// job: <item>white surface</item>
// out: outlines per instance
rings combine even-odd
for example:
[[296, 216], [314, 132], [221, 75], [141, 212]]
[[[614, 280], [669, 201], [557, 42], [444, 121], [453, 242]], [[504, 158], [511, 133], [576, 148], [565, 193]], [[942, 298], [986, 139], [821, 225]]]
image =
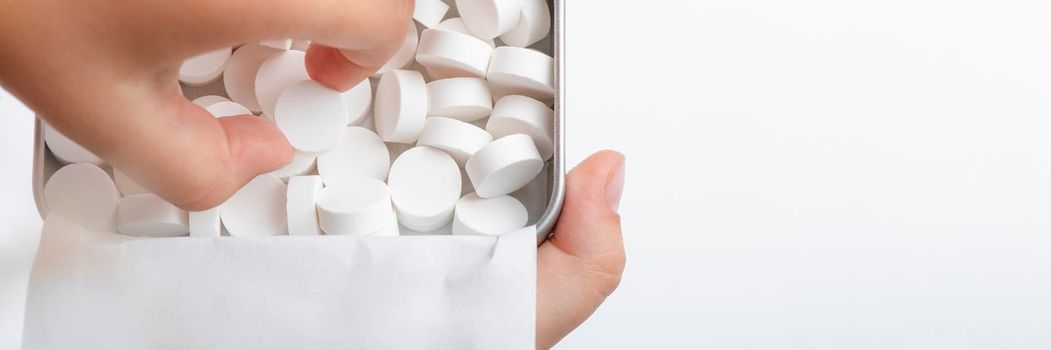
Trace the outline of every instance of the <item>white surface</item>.
[[504, 46], [496, 48], [493, 52], [486, 77], [492, 88], [492, 95], [497, 99], [509, 95], [522, 95], [543, 101], [551, 101], [554, 97], [555, 92], [554, 71], [554, 59], [548, 55], [533, 49]]
[[260, 108], [264, 115], [274, 116], [278, 99], [285, 90], [293, 85], [309, 78], [305, 65], [305, 52], [290, 50], [288, 51], [280, 51], [269, 57], [261, 64], [255, 80], [255, 92]]
[[205, 85], [219, 78], [227, 64], [233, 52], [232, 48], [228, 47], [208, 52], [186, 59], [179, 68], [179, 80], [186, 84], [196, 86]]
[[414, 237], [410, 239], [383, 237], [280, 237], [269, 239], [121, 239], [119, 235], [85, 233], [54, 216], [47, 219], [39, 261], [30, 287], [34, 291], [27, 303], [26, 350], [75, 349], [137, 350], [144, 349], [434, 349], [438, 350], [485, 349], [533, 350], [535, 315], [535, 230], [528, 228], [503, 237]]
[[235, 102], [229, 101], [217, 101], [206, 106], [205, 109], [216, 118], [221, 118], [247, 115], [251, 115], [252, 113], [249, 109]]
[[[1051, 257], [1051, 74], [1051, 3], [1036, 0], [722, 1], [655, 0], [645, 4], [611, 0], [600, 7], [588, 1], [568, 1], [568, 163], [575, 164], [594, 151], [614, 147], [627, 153], [627, 191], [621, 206], [629, 259], [622, 286], [588, 322], [564, 340], [558, 349], [991, 349], [1045, 349], [1051, 347]], [[31, 112], [0, 96], [0, 190], [0, 331], [0, 348], [17, 343], [24, 290], [24, 281], [40, 225], [30, 192]], [[670, 69], [658, 74], [633, 74], [631, 70], [651, 66], [657, 60]]]
[[427, 28], [432, 28], [437, 26], [443, 19], [451, 7], [442, 0], [419, 0], [415, 2], [413, 18]]
[[484, 39], [492, 39], [509, 32], [517, 26], [522, 7], [519, 0], [455, 0], [457, 8], [466, 25], [471, 32]]
[[443, 151], [428, 147], [422, 146], [410, 149], [402, 153], [391, 165], [388, 181], [391, 199], [397, 211], [398, 219], [401, 224], [412, 230], [422, 232], [434, 231], [451, 222], [454, 207], [460, 196], [462, 179], [459, 167], [453, 158]]
[[493, 108], [493, 99], [485, 80], [477, 78], [452, 78], [429, 82], [427, 85], [429, 104], [428, 116], [447, 117], [469, 122], [489, 117]]
[[[457, 32], [469, 35], [474, 36], [474, 34], [470, 32], [462, 18], [458, 17], [453, 17], [455, 18], [450, 18], [443, 21], [435, 28], [437, 29]], [[495, 47], [495, 40], [491, 39], [481, 39], [492, 47]]]
[[187, 235], [189, 231], [189, 222], [187, 212], [180, 209], [156, 195], [151, 193], [126, 196], [120, 200], [117, 213], [117, 232], [127, 235], [146, 237], [173, 237]]
[[324, 187], [323, 182], [320, 176], [297, 176], [289, 178], [288, 183], [287, 209], [289, 234], [294, 236], [301, 235], [309, 236], [314, 235], [320, 235], [321, 231], [318, 220], [317, 202], [320, 193]]
[[275, 49], [250, 43], [242, 46], [235, 50], [223, 75], [223, 79], [225, 90], [232, 100], [241, 104], [255, 112], [261, 112], [262, 110], [257, 99], [255, 83], [260, 66], [272, 55], [277, 52]]
[[519, 0], [521, 7], [519, 21], [513, 29], [499, 38], [508, 46], [527, 47], [545, 38], [550, 34], [552, 26], [552, 18], [549, 6], [546, 0]]
[[428, 117], [417, 144], [419, 146], [427, 146], [442, 150], [449, 154], [461, 166], [479, 150], [493, 141], [493, 137], [489, 133], [475, 125], [454, 119], [441, 117]]
[[422, 74], [416, 71], [402, 70], [395, 70], [383, 75], [377, 87], [374, 110], [375, 126], [378, 134], [384, 141], [403, 144], [414, 143], [422, 130], [427, 113], [428, 103], [426, 84]]
[[267, 175], [261, 175], [251, 181], [220, 206], [221, 221], [231, 236], [240, 237], [275, 236], [288, 234], [286, 209], [287, 199], [287, 186], [277, 178]]
[[116, 226], [117, 205], [122, 196], [110, 176], [96, 165], [84, 163], [77, 163], [64, 166], [56, 171], [47, 181], [43, 189], [42, 198], [49, 213], [55, 213], [89, 229], [112, 231]]
[[317, 167], [318, 173], [329, 186], [340, 182], [351, 181], [357, 178], [370, 178], [385, 181], [390, 168], [391, 160], [387, 145], [373, 132], [367, 129], [359, 127], [348, 127], [345, 132], [343, 139], [333, 149], [318, 157]]
[[350, 181], [346, 181], [324, 188], [318, 197], [317, 206], [321, 229], [328, 235], [369, 235], [390, 228], [395, 218], [392, 204], [390, 191], [387, 185], [379, 180], [371, 178], [358, 178]]
[[329, 150], [342, 140], [345, 128], [348, 123], [347, 109], [341, 93], [312, 80], [304, 80], [290, 87], [283, 92], [278, 100], [275, 111], [275, 123], [290, 143], [298, 152], [308, 154], [319, 154]]
[[286, 182], [288, 181], [289, 177], [310, 174], [315, 168], [318, 157], [313, 155], [296, 153], [290, 163], [281, 168], [268, 174]]
[[519, 95], [512, 95], [501, 98], [495, 105], [492, 115], [486, 123], [485, 128], [494, 138], [500, 138], [514, 134], [527, 134], [532, 138], [537, 149], [543, 159], [547, 160], [553, 156], [554, 138], [554, 111], [544, 103], [531, 98]]
[[514, 231], [526, 226], [528, 218], [528, 211], [522, 203], [513, 197], [509, 196], [502, 196], [491, 198], [482, 198], [473, 192], [457, 201], [451, 230], [453, 235], [498, 235]]
[[403, 41], [402, 45], [389, 61], [374, 74], [373, 77], [379, 77], [388, 72], [395, 69], [402, 69], [407, 67], [413, 62], [419, 42], [419, 33], [415, 22], [410, 22]]
[[53, 127], [45, 124], [44, 131], [44, 137], [46, 145], [59, 160], [65, 163], [89, 163], [97, 165], [102, 165], [103, 161], [97, 156], [63, 134]]
[[206, 109], [213, 104], [222, 102], [226, 102], [231, 101], [227, 98], [222, 96], [216, 95], [206, 95], [197, 98], [192, 101], [196, 105]]
[[373, 92], [372, 84], [370, 79], [366, 79], [346, 92], [341, 93], [345, 106], [348, 119], [348, 125], [358, 125], [363, 121], [372, 107]]
[[416, 55], [416, 61], [421, 65], [426, 68], [429, 74], [436, 79], [441, 79], [457, 77], [469, 77], [484, 78], [488, 68], [493, 49], [488, 43], [476, 37], [462, 33], [438, 29], [427, 29], [422, 32]]
[[464, 169], [469, 176], [472, 184], [478, 195], [484, 198], [490, 198], [510, 194], [522, 188], [539, 175], [544, 168], [543, 159], [538, 152], [532, 138], [525, 134], [515, 134], [495, 140], [476, 152], [466, 163]]
[[218, 207], [199, 212], [188, 212], [189, 228], [189, 235], [193, 237], [206, 237], [217, 238], [221, 236], [222, 230], [221, 215]]

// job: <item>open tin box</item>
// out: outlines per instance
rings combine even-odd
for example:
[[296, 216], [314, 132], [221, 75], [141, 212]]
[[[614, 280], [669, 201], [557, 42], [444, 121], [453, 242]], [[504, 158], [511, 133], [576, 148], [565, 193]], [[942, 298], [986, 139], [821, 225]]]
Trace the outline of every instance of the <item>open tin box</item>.
[[[546, 163], [545, 168], [538, 178], [514, 195], [525, 204], [530, 214], [529, 225], [535, 225], [537, 230], [537, 245], [541, 244], [549, 237], [560, 214], [565, 195], [564, 124], [565, 81], [564, 76], [564, 5], [562, 0], [549, 0], [553, 18], [553, 29], [548, 38], [531, 47], [550, 54], [555, 58], [554, 77], [556, 91], [553, 108], [555, 112], [554, 125], [554, 157]], [[43, 189], [51, 175], [64, 165], [47, 149], [43, 136], [43, 122], [38, 119], [36, 123], [35, 150], [33, 172], [33, 186], [35, 201], [41, 216], [45, 217], [48, 211], [47, 205], [43, 199]], [[217, 84], [201, 87], [184, 88], [187, 97], [192, 99], [198, 96], [222, 92], [221, 78]], [[112, 175], [112, 170], [108, 165], [103, 168]], [[450, 235], [448, 239], [458, 239]], [[456, 15], [451, 13], [447, 18]]]

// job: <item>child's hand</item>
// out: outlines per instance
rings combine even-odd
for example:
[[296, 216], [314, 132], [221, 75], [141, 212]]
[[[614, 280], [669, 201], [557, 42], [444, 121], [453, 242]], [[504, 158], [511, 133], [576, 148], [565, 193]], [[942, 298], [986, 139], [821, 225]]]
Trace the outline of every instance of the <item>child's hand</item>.
[[308, 70], [314, 79], [339, 90], [349, 89], [381, 67], [400, 45], [413, 10], [413, 0], [204, 0], [160, 1], [0, 0], [0, 83], [60, 131], [176, 205], [189, 210], [202, 210], [217, 206], [253, 177], [283, 167], [293, 157], [293, 150], [279, 129], [257, 117], [215, 118], [180, 95], [177, 73], [183, 59], [218, 48], [265, 39], [294, 37], [309, 39], [329, 46], [313, 45], [307, 55]]

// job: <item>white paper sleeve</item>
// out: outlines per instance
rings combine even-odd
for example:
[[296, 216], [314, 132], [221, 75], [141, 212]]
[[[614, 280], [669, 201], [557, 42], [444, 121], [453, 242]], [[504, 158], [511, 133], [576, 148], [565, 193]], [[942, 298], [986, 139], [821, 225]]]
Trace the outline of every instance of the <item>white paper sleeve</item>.
[[337, 236], [261, 238], [166, 238], [134, 239], [107, 233], [90, 233], [54, 214], [45, 220], [39, 253], [31, 275], [25, 320], [24, 349], [535, 349], [536, 229], [530, 228], [498, 237], [425, 236], [376, 238]]

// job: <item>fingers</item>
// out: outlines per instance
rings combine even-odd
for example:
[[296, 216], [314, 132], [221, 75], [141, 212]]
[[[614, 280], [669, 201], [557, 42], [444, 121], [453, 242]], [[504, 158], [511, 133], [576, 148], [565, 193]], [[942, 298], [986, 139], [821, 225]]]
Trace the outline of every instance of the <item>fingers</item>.
[[584, 321], [619, 284], [625, 261], [618, 209], [624, 182], [624, 157], [617, 152], [605, 151], [591, 156], [567, 175], [567, 197], [553, 237], [539, 248], [538, 254], [537, 329], [537, 349], [550, 348]]
[[100, 150], [103, 158], [161, 196], [181, 208], [194, 211], [208, 209], [219, 205], [246, 183], [259, 174], [273, 171], [291, 161], [294, 151], [281, 132], [273, 125], [256, 116], [244, 116], [216, 119], [206, 111], [177, 94], [153, 107], [147, 101], [139, 102], [143, 110], [131, 115], [136, 121], [130, 122], [119, 117], [100, 118], [89, 121], [97, 132], [84, 132], [83, 119], [63, 120], [67, 127]]

